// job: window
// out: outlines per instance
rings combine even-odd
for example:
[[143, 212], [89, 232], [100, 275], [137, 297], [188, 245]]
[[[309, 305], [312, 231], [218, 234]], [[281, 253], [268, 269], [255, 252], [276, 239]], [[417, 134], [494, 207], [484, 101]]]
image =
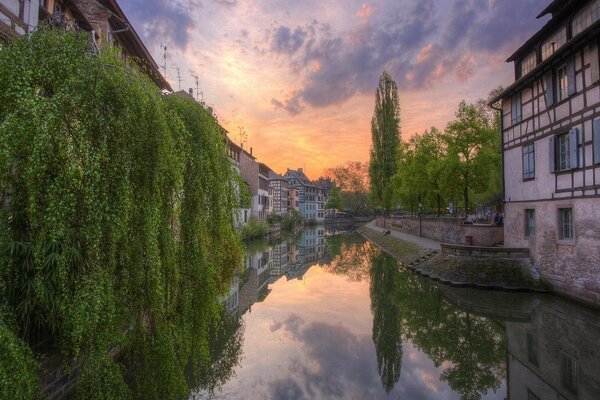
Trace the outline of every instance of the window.
[[559, 208], [559, 240], [566, 240], [570, 241], [573, 240], [573, 223], [572, 208]]
[[521, 109], [522, 109], [521, 104], [521, 95], [520, 93], [512, 97], [511, 105], [512, 109], [511, 108], [512, 114], [512, 124], [517, 123], [521, 121], [522, 114]]
[[562, 28], [553, 35], [547, 41], [543, 43], [542, 48], [542, 60], [546, 60], [549, 57], [564, 44], [566, 43], [566, 28]]
[[535, 163], [534, 144], [532, 143], [527, 145], [523, 146], [522, 150], [523, 154], [523, 180], [535, 178]]
[[522, 59], [521, 64], [521, 76], [523, 76], [533, 70], [536, 64], [536, 54], [534, 51]]
[[577, 393], [578, 387], [578, 364], [576, 360], [569, 356], [563, 353], [561, 356], [561, 383], [565, 388], [573, 393]]
[[556, 74], [557, 84], [556, 86], [557, 90], [557, 101], [560, 101], [568, 97], [568, 84], [567, 67], [568, 66], [564, 65], [558, 69]]
[[529, 362], [530, 362], [536, 366], [539, 366], [539, 360], [538, 353], [539, 355], [538, 346], [538, 341], [536, 336], [530, 333], [527, 333], [527, 344], [528, 358]]
[[575, 36], [580, 33], [587, 28], [600, 19], [600, 1], [596, 0], [590, 4], [582, 10], [573, 18], [572, 27], [572, 35]]
[[525, 212], [525, 236], [530, 237], [535, 236], [535, 210], [533, 209], [526, 209]]
[[570, 169], [569, 150], [569, 138], [568, 134], [564, 134], [557, 137], [557, 151], [558, 171], [562, 171]]

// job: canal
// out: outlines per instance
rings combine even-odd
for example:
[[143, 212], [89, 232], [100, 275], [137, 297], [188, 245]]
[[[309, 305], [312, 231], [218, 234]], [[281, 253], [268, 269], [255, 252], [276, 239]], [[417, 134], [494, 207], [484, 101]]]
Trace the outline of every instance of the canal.
[[232, 282], [229, 294], [222, 299], [228, 314], [222, 330], [212, 339], [211, 350], [218, 356], [202, 388], [195, 389], [189, 399], [507, 399], [600, 399], [600, 313], [554, 296], [525, 293], [511, 293], [445, 286], [413, 274], [356, 233], [311, 227], [296, 235], [277, 240], [248, 243], [245, 253], [243, 272]]

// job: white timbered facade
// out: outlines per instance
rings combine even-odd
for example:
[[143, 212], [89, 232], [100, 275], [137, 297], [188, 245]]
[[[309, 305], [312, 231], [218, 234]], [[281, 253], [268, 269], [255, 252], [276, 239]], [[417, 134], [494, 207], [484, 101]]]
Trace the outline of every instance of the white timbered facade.
[[505, 246], [510, 247], [529, 247], [532, 259], [540, 274], [560, 293], [600, 305], [600, 62], [598, 49], [600, 34], [600, 0], [554, 0], [538, 17], [553, 14], [545, 26], [531, 38], [507, 60], [515, 65], [515, 82], [495, 98], [493, 102], [502, 101], [502, 119], [505, 219]]

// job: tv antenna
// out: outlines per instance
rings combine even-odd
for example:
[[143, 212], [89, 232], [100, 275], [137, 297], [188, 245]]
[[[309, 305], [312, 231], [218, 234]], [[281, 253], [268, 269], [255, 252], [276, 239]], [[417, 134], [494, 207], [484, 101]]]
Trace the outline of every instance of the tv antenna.
[[239, 141], [242, 148], [247, 148], [248, 136], [243, 126], [239, 125], [241, 126], [238, 126], [239, 136]]
[[180, 68], [177, 66], [173, 67], [177, 72], [177, 78], [178, 82], [179, 90], [181, 90], [181, 81]]
[[163, 56], [163, 63], [162, 67], [164, 71], [164, 76], [166, 80], [167, 76], [167, 46], [162, 44], [160, 46], [163, 51], [164, 49]]
[[195, 78], [196, 88], [196, 101], [203, 100], [201, 96], [199, 99], [199, 95], [201, 95], [201, 93], [199, 91], [199, 78], [197, 74], [194, 71], [190, 71], [193, 78]]

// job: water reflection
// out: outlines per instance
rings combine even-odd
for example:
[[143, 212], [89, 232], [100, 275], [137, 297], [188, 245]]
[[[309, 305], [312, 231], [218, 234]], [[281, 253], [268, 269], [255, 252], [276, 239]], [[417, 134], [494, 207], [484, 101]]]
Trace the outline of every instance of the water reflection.
[[212, 397], [238, 399], [313, 399], [322, 398], [365, 399], [546, 399], [550, 398], [583, 399], [600, 399], [600, 314], [556, 297], [530, 294], [484, 291], [440, 285], [399, 267], [396, 261], [357, 235], [332, 232], [316, 226], [292, 238], [254, 243], [246, 249], [243, 274], [233, 281], [229, 295], [222, 299], [232, 319], [215, 331], [212, 369], [192, 397], [198, 399]]

